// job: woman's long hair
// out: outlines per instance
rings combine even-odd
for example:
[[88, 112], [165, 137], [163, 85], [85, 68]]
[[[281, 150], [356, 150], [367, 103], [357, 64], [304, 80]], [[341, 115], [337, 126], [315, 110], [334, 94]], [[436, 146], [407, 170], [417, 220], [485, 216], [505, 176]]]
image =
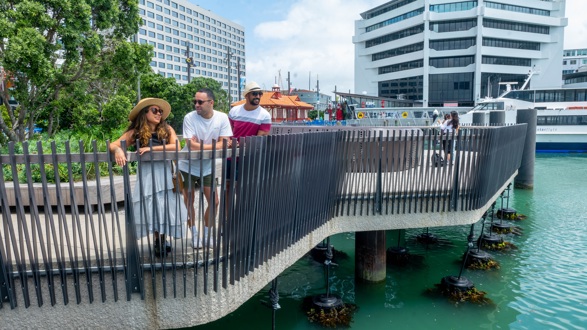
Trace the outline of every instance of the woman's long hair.
[[452, 111], [454, 112], [451, 112], [451, 120], [452, 128], [454, 129], [458, 129], [459, 127], [459, 117], [457, 112], [456, 111]]
[[[149, 146], [149, 141], [152, 137], [152, 133], [147, 123], [146, 115], [149, 110], [150, 106], [146, 106], [148, 107], [143, 108], [140, 112], [130, 124], [126, 130], [126, 132], [130, 131], [134, 131], [133, 138], [133, 142], [129, 141], [129, 145], [134, 145], [136, 140], [138, 139], [141, 146], [136, 146], [138, 147]], [[161, 119], [155, 130], [159, 139], [168, 141], [170, 133], [169, 126], [164, 119]]]

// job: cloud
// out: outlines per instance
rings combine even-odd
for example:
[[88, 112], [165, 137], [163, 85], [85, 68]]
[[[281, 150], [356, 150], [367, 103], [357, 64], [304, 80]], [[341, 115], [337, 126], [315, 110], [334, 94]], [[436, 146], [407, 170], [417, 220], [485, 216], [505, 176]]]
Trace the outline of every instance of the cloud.
[[568, 18], [568, 25], [565, 29], [565, 35], [564, 48], [568, 49], [587, 48], [587, 21], [584, 17], [585, 0], [567, 0], [566, 3], [565, 13]]
[[[360, 13], [387, 2], [386, 0], [285, 0], [278, 6], [270, 5], [263, 10], [263, 16], [253, 28], [247, 26], [247, 80], [257, 82], [268, 89], [274, 84], [281, 72], [281, 80], [276, 82], [285, 90], [287, 86], [287, 75], [290, 71], [292, 87], [316, 90], [316, 78], [319, 77], [320, 92], [331, 95], [335, 88], [339, 91], [354, 92], [354, 46], [353, 41], [355, 21], [360, 19]], [[585, 0], [566, 0], [566, 15], [569, 19], [569, 24], [565, 31], [565, 48], [587, 48], [587, 22], [582, 16]]]
[[[287, 72], [291, 74], [292, 88], [315, 89], [317, 76], [320, 82], [320, 92], [327, 94], [333, 92], [336, 84], [338, 91], [354, 90], [354, 44], [352, 43], [355, 21], [360, 19], [360, 13], [373, 7], [373, 1], [313, 0], [301, 0], [292, 4], [282, 20], [267, 21], [254, 26], [253, 36], [257, 49], [247, 49], [247, 78], [264, 84], [266, 88], [270, 88], [281, 70], [282, 80], [277, 82], [283, 89], [287, 88]], [[311, 83], [308, 82], [311, 72]], [[376, 1], [382, 3], [386, 1]]]

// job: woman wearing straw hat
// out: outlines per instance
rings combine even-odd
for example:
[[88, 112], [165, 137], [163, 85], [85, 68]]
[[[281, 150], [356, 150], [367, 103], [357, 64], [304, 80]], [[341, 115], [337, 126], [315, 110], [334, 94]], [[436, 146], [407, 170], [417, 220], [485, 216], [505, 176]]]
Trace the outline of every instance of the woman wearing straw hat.
[[[154, 249], [155, 255], [162, 256], [171, 251], [171, 245], [164, 243], [166, 234], [178, 238], [184, 237], [184, 221], [187, 217], [187, 212], [184, 204], [173, 191], [173, 180], [169, 161], [149, 161], [148, 155], [140, 161], [139, 176], [134, 189], [132, 198], [133, 204], [133, 213], [137, 237], [147, 236], [147, 232], [153, 232]], [[171, 110], [169, 103], [164, 100], [156, 98], [145, 98], [138, 102], [129, 115], [130, 124], [120, 138], [110, 144], [110, 150], [114, 155], [115, 161], [119, 166], [123, 166], [128, 162], [124, 151], [121, 147], [121, 141], [126, 141], [129, 146], [135, 147], [138, 154], [142, 156], [145, 152], [165, 150], [171, 152], [177, 150], [177, 136], [173, 128], [165, 122]]]

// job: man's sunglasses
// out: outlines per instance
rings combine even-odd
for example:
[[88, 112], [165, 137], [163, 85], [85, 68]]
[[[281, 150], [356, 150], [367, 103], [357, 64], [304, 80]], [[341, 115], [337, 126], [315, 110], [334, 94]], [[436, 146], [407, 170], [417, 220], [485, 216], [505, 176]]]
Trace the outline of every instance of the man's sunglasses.
[[194, 100], [194, 102], [193, 100], [194, 104], [201, 105], [206, 102], [212, 101], [210, 100]]
[[149, 109], [154, 115], [158, 114], [163, 115], [163, 112], [165, 112], [161, 109], [153, 107], [149, 108]]
[[263, 92], [251, 92], [251, 95], [256, 97], [258, 96], [262, 96], [263, 94]]

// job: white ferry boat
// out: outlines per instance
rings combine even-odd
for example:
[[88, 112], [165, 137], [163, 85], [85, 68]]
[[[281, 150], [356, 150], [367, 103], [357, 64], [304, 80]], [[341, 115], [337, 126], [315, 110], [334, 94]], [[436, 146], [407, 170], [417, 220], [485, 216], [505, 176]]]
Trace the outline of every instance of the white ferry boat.
[[[505, 124], [516, 123], [517, 109], [537, 109], [537, 122], [536, 151], [541, 152], [587, 152], [587, 88], [571, 88], [511, 90], [508, 85], [508, 90], [498, 98], [484, 100], [466, 114], [460, 117], [462, 124], [472, 123], [473, 114], [481, 112], [487, 114], [491, 111], [505, 111]], [[488, 123], [490, 119], [486, 118], [484, 122]]]

